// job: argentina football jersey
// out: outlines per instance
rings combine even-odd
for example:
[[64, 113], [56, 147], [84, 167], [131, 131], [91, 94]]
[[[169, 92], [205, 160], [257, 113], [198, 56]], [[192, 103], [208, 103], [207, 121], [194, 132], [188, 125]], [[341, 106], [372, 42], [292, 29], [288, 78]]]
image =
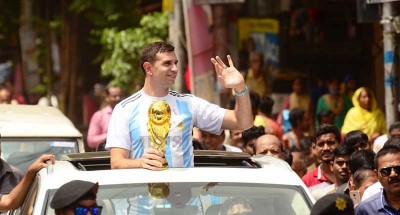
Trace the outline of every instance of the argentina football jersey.
[[156, 101], [162, 100], [168, 104], [171, 110], [170, 126], [167, 139], [167, 144], [165, 148], [165, 156], [168, 162], [168, 167], [189, 167], [193, 166], [192, 128], [197, 127], [217, 134], [222, 132], [221, 127], [224, 115], [226, 110], [208, 102], [202, 99], [189, 94], [181, 94], [171, 90], [168, 95], [164, 97], [152, 97], [147, 95], [141, 90], [121, 102], [116, 106], [111, 118], [108, 131], [106, 148], [109, 149], [115, 147], [123, 148], [129, 151], [130, 158], [140, 158], [146, 149], [150, 147], [150, 136], [148, 124], [149, 122], [149, 107]]

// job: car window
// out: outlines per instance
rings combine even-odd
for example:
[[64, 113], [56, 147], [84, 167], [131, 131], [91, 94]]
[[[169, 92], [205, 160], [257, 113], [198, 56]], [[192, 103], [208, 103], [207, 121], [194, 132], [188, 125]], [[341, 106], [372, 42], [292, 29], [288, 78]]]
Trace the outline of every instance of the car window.
[[3, 138], [1, 142], [1, 152], [2, 150], [1, 158], [5, 160], [8, 163], [14, 166], [23, 172], [26, 172], [27, 168], [39, 157], [44, 153], [53, 154], [55, 155], [57, 160], [60, 160], [63, 154], [78, 153], [78, 144], [76, 140], [70, 139], [55, 139], [57, 140], [49, 139], [7, 139]]
[[[209, 215], [214, 214], [224, 214], [230, 210], [235, 210], [239, 208], [248, 214], [297, 214], [301, 215], [310, 213], [311, 203], [304, 193], [303, 189], [297, 186], [277, 185], [256, 184], [238, 183], [155, 183], [151, 184], [136, 184], [114, 185], [101, 185], [98, 194], [97, 204], [104, 206], [102, 214], [183, 214], [187, 215], [194, 214], [205, 214]], [[48, 208], [47, 213], [53, 215], [55, 211]], [[49, 196], [54, 196], [55, 190], [51, 190]]]

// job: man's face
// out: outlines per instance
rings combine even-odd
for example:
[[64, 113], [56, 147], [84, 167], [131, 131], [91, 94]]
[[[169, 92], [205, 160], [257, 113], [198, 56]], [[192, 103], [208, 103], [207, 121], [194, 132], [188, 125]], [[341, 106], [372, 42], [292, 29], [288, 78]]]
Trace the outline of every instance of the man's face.
[[173, 85], [177, 76], [178, 70], [177, 65], [178, 61], [175, 52], [167, 52], [163, 53], [157, 53], [156, 56], [156, 61], [150, 65], [151, 78], [154, 82], [154, 84], [158, 84], [161, 86], [168, 87], [168, 88]]
[[225, 137], [224, 133], [220, 134], [222, 135], [217, 135], [204, 131], [201, 132], [202, 138], [202, 143], [206, 146], [208, 150], [223, 150], [223, 144]]
[[114, 108], [116, 104], [120, 101], [122, 94], [122, 92], [120, 88], [118, 87], [110, 87], [108, 90], [109, 93], [108, 94], [106, 97], [106, 102], [113, 108]]
[[316, 142], [314, 146], [316, 155], [317, 155], [317, 159], [319, 159], [323, 162], [328, 163], [333, 160], [334, 154], [333, 155], [333, 150], [337, 147], [339, 143], [338, 142], [335, 138], [335, 135], [332, 133], [329, 133], [321, 135], [320, 136], [316, 138]]
[[10, 104], [11, 102], [11, 95], [10, 91], [6, 89], [2, 89], [1, 91], [0, 89], [0, 104]]
[[[390, 153], [378, 158], [378, 167], [377, 172], [378, 178], [380, 182], [384, 188], [387, 193], [389, 194], [398, 196], [400, 193], [400, 174], [397, 174], [392, 167], [395, 167], [400, 166], [400, 153], [396, 153], [394, 154]], [[388, 170], [388, 174], [387, 176], [382, 174], [382, 169], [387, 170]]]
[[255, 154], [258, 155], [267, 155], [272, 156], [283, 159], [284, 157], [280, 144], [279, 140], [276, 136], [272, 135], [263, 135], [257, 139], [255, 144], [256, 148]]
[[339, 185], [345, 183], [349, 180], [350, 176], [349, 163], [350, 155], [345, 155], [343, 156], [339, 156], [334, 158], [334, 159], [330, 164], [331, 171], [333, 171], [336, 180], [338, 180], [337, 182]]

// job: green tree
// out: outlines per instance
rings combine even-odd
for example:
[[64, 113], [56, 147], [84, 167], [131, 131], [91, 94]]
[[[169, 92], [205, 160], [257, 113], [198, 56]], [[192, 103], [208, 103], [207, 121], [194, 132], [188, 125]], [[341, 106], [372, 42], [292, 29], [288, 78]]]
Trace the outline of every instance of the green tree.
[[146, 44], [157, 41], [166, 41], [168, 34], [168, 17], [167, 13], [156, 12], [143, 16], [140, 22], [140, 27], [124, 29], [119, 31], [115, 28], [108, 28], [103, 30], [101, 41], [104, 52], [103, 54], [104, 60], [101, 67], [101, 73], [103, 77], [111, 77], [111, 83], [122, 86], [125, 90], [132, 91], [143, 85], [143, 73], [139, 65], [140, 51]]

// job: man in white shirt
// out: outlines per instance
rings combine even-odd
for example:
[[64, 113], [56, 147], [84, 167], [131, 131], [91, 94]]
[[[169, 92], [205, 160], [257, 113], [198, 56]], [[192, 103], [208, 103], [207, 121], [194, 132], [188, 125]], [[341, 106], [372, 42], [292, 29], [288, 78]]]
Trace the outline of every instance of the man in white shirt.
[[[110, 152], [111, 165], [112, 169], [125, 168], [144, 168], [158, 171], [166, 162], [169, 167], [189, 167], [193, 166], [192, 128], [195, 127], [218, 135], [225, 129], [233, 130], [234, 129], [241, 130], [251, 128], [253, 121], [250, 99], [244, 79], [240, 72], [234, 66], [232, 60], [228, 55], [229, 67], [218, 57], [210, 59], [215, 67], [218, 79], [225, 88], [233, 88], [235, 93], [236, 105], [234, 110], [228, 110], [189, 94], [181, 94], [169, 89], [174, 83], [178, 73], [177, 66], [178, 60], [174, 52], [174, 47], [164, 42], [155, 42], [144, 47], [141, 53], [141, 66], [145, 76], [144, 86], [141, 90], [117, 104], [112, 114], [108, 130], [106, 147]], [[168, 107], [165, 111], [170, 113], [164, 125], [169, 125], [167, 137], [167, 146], [163, 149], [165, 154], [150, 147], [150, 140], [154, 135], [150, 134], [148, 127], [149, 117], [149, 107], [157, 101], [164, 101]]]

